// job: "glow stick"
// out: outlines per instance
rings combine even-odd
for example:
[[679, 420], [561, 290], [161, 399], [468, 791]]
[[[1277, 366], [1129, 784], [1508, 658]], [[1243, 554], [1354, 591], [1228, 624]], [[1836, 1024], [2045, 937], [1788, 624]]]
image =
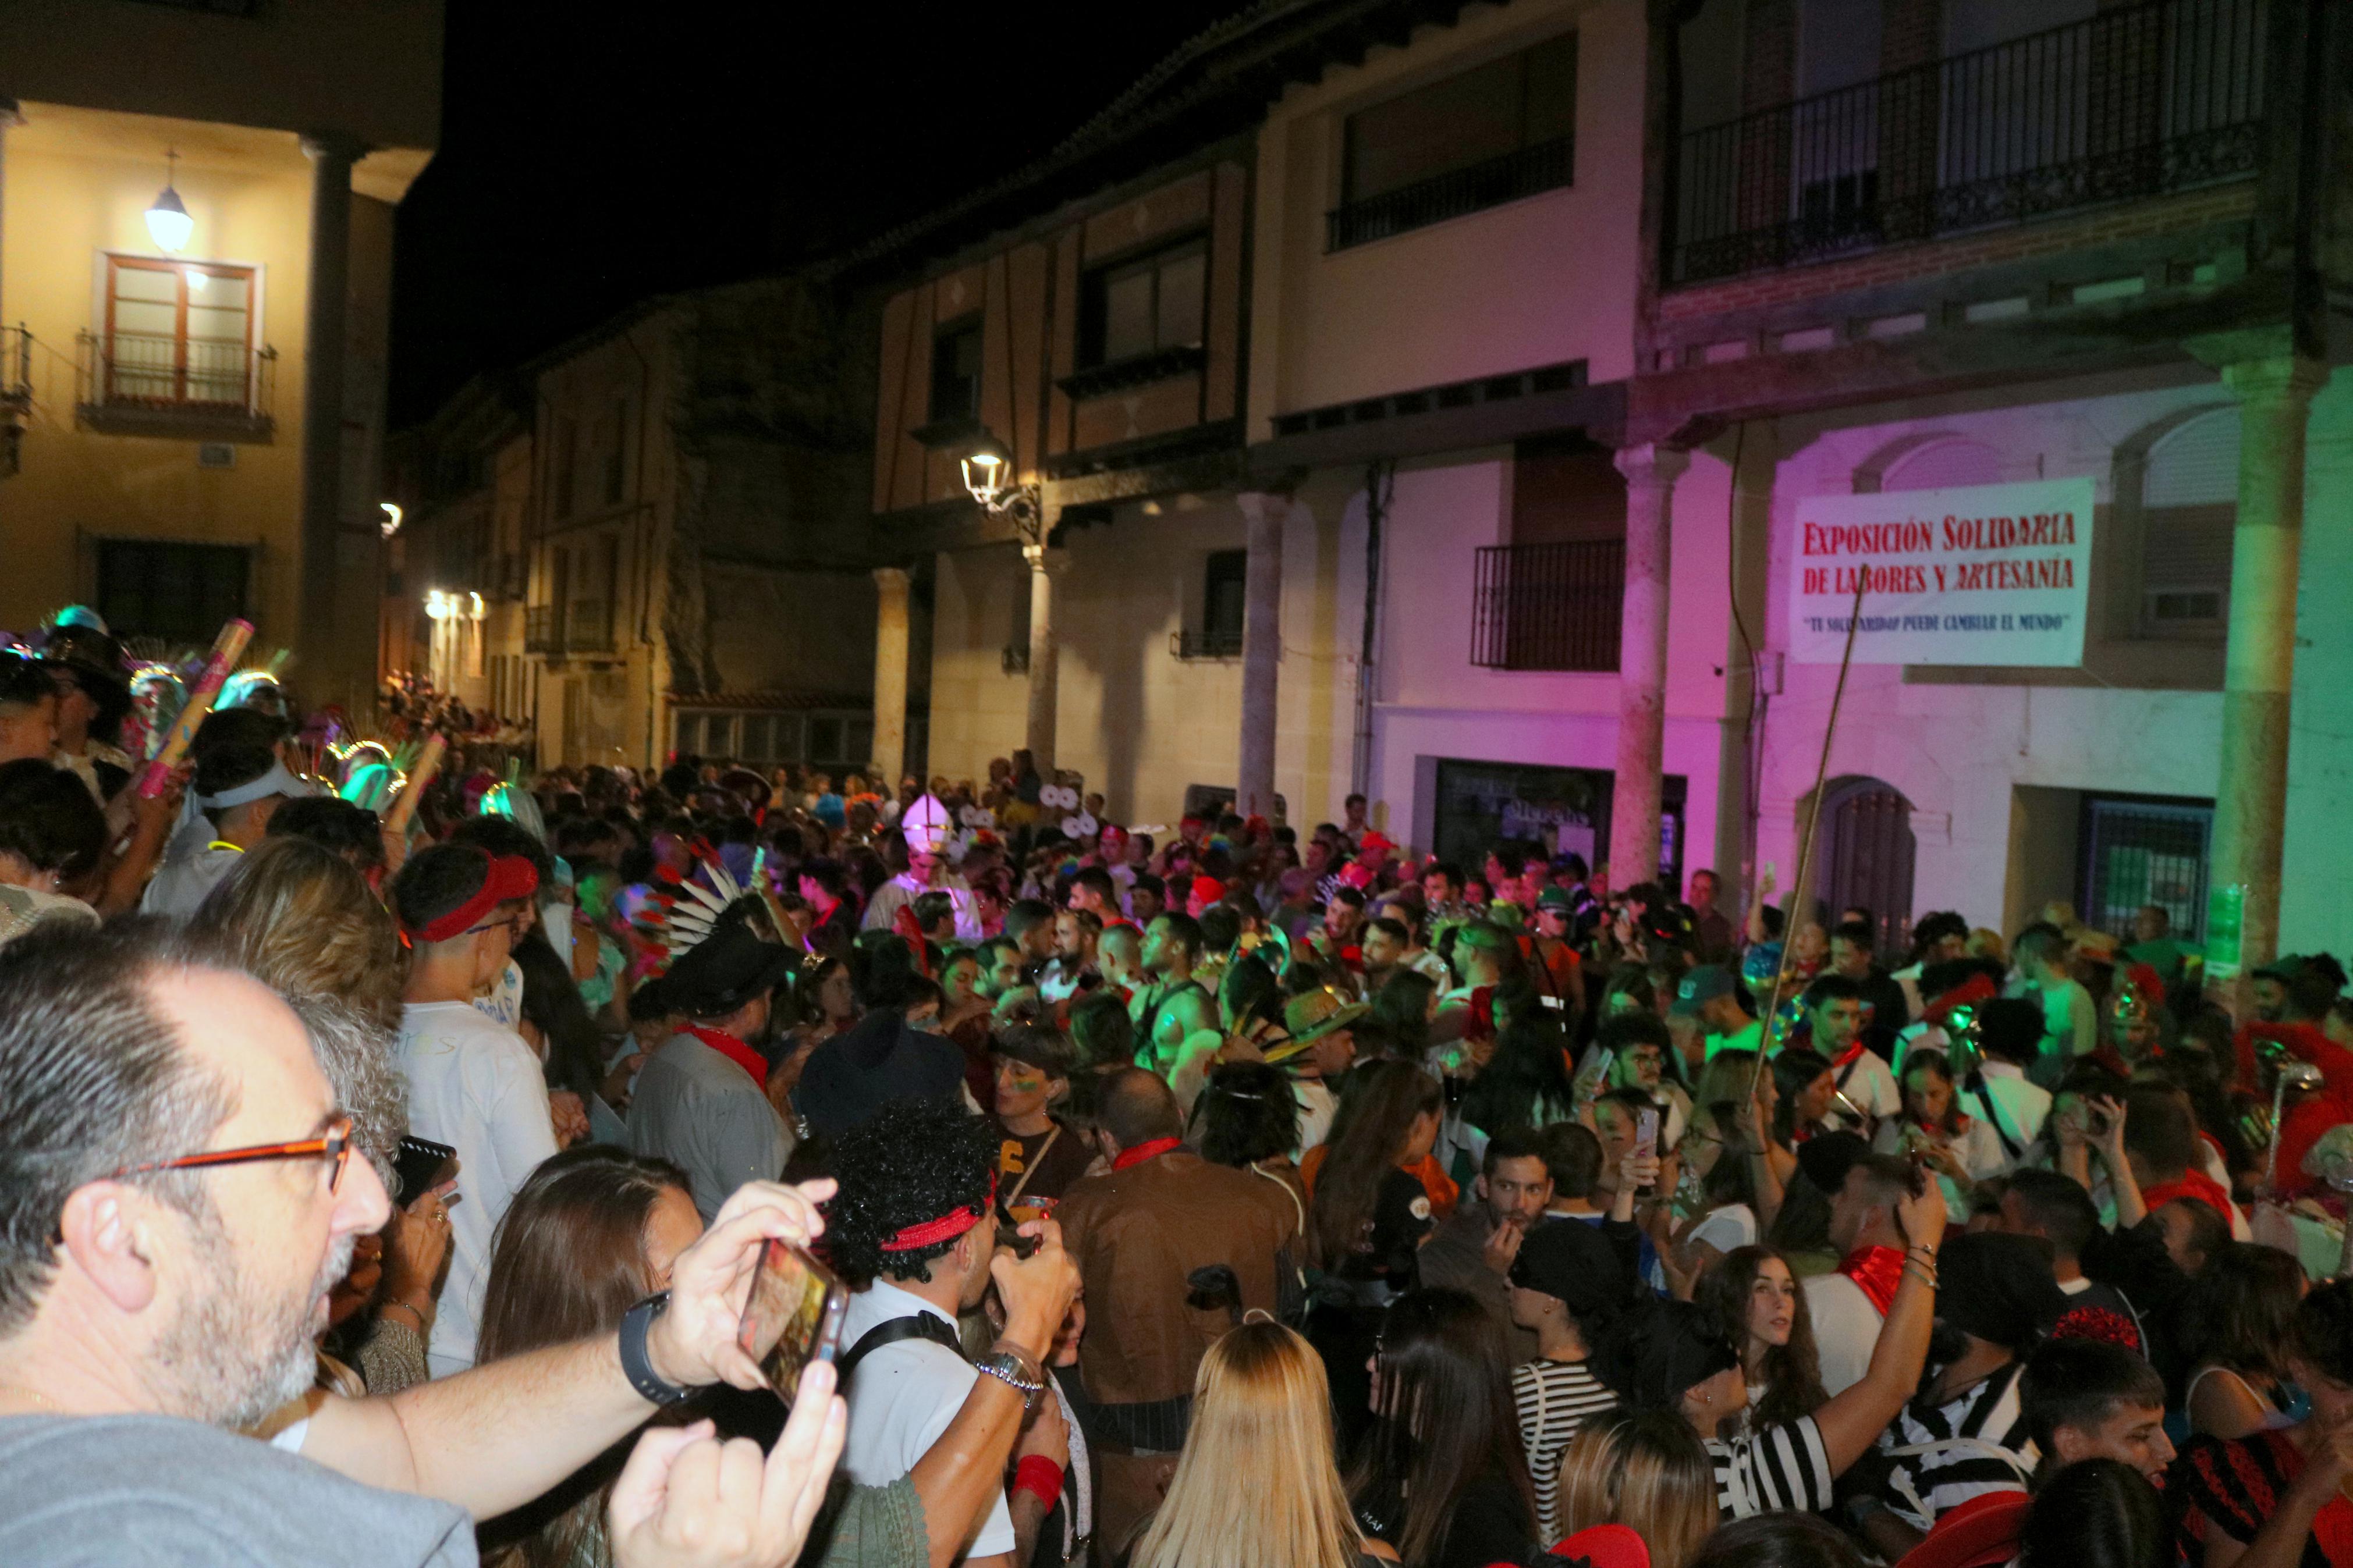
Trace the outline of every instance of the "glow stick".
[[140, 783], [138, 793], [142, 798], [153, 798], [164, 793], [171, 773], [179, 763], [255, 630], [250, 622], [234, 617], [224, 625], [200, 677]]
[[384, 831], [396, 835], [405, 835], [426, 789], [431, 783], [441, 763], [446, 747], [445, 736], [437, 731], [428, 737], [419, 756], [408, 773], [406, 786], [393, 805], [384, 823]]

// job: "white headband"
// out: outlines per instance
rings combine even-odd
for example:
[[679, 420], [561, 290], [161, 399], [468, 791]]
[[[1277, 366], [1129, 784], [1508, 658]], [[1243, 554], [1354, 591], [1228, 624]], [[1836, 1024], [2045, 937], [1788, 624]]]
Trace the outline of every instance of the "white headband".
[[226, 810], [275, 795], [296, 797], [306, 796], [312, 793], [309, 785], [287, 771], [282, 760], [274, 759], [270, 771], [246, 784], [230, 787], [216, 794], [197, 797], [199, 806], [208, 810]]

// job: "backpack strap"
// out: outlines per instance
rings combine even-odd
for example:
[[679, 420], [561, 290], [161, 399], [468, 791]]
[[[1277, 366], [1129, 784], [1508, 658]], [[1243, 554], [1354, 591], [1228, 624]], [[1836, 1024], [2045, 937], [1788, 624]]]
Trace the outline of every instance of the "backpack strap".
[[923, 1338], [951, 1350], [962, 1360], [963, 1351], [953, 1329], [930, 1313], [917, 1313], [889, 1320], [870, 1329], [837, 1363], [837, 1384], [844, 1386], [860, 1361], [876, 1350], [904, 1340]]

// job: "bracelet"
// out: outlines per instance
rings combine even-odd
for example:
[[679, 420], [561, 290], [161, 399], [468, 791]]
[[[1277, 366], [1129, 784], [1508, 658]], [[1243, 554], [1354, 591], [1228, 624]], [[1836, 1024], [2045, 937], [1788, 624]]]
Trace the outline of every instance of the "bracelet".
[[647, 1297], [629, 1309], [622, 1320], [618, 1335], [619, 1358], [625, 1374], [639, 1394], [658, 1405], [675, 1405], [688, 1397], [691, 1390], [663, 1379], [652, 1367], [647, 1352], [647, 1336], [652, 1321], [667, 1309], [670, 1294], [666, 1290]]
[[1011, 1493], [1027, 1491], [1036, 1496], [1050, 1512], [1060, 1500], [1064, 1474], [1062, 1467], [1045, 1455], [1029, 1455], [1021, 1458], [1017, 1467]]
[[416, 1321], [418, 1333], [426, 1332], [429, 1326], [429, 1320], [423, 1310], [408, 1302], [394, 1300], [381, 1303], [378, 1308], [379, 1316], [385, 1312], [396, 1310], [409, 1313]]

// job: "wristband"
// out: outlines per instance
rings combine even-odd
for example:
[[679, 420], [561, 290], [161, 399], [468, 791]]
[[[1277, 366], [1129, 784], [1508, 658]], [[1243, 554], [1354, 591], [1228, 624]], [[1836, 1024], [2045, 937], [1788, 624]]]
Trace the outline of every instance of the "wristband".
[[641, 1396], [659, 1405], [673, 1405], [687, 1398], [692, 1390], [669, 1382], [653, 1370], [645, 1345], [651, 1322], [667, 1309], [670, 1294], [666, 1290], [647, 1297], [629, 1309], [622, 1320], [618, 1335], [620, 1362], [626, 1376]]
[[1011, 1492], [1028, 1491], [1037, 1496], [1050, 1512], [1056, 1505], [1060, 1498], [1063, 1478], [1063, 1468], [1049, 1457], [1042, 1455], [1029, 1455], [1018, 1460]]

